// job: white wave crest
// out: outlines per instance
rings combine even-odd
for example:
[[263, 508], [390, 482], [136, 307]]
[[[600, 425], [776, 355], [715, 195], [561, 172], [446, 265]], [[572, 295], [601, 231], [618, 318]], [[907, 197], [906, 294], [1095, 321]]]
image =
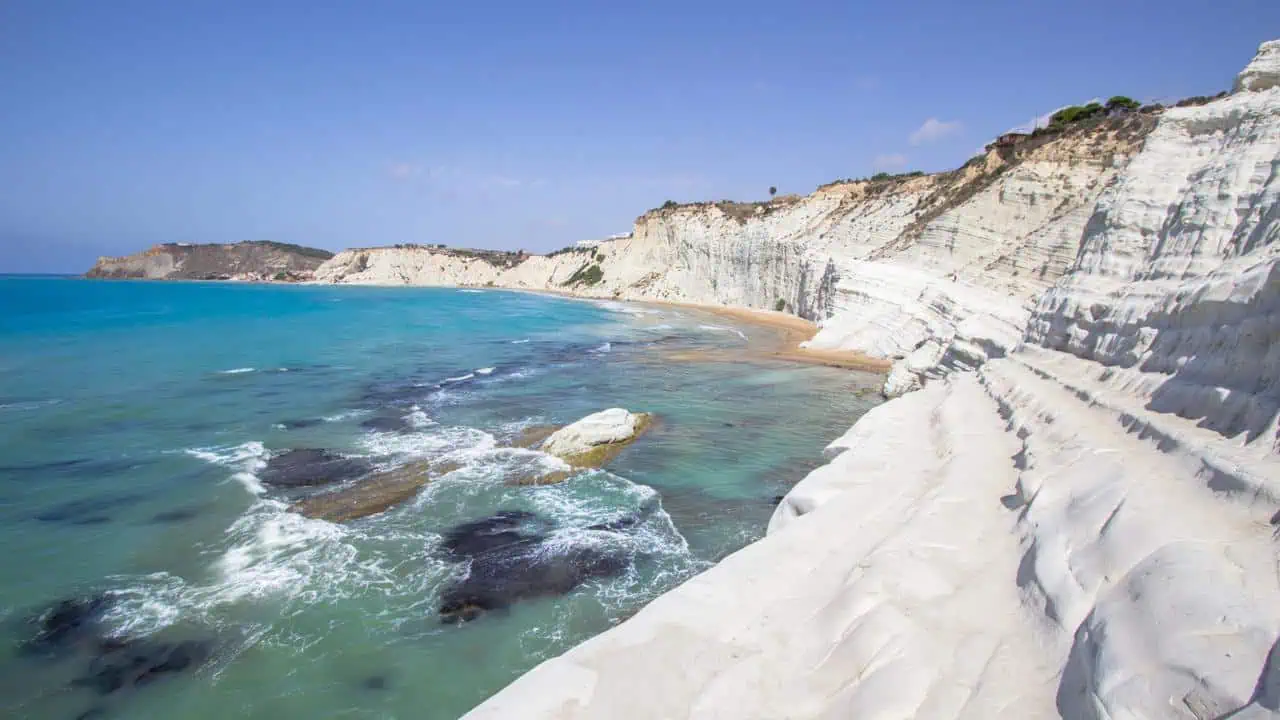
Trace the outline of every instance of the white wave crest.
[[738, 329], [729, 327], [714, 325], [704, 325], [706, 324], [697, 326], [701, 329], [723, 332], [730, 332], [736, 334], [744, 340], [748, 340], [748, 336]]
[[461, 376], [452, 377], [448, 377], [443, 380], [443, 382], [448, 383], [454, 383], [463, 381], [471, 379], [475, 377], [475, 373], [468, 373]]
[[418, 406], [414, 406], [411, 411], [406, 417], [410, 424], [417, 428], [424, 428], [436, 425], [436, 421], [431, 418]]
[[354, 409], [347, 410], [330, 415], [321, 417], [326, 422], [339, 422], [359, 418], [369, 414], [371, 411], [367, 409]]
[[496, 368], [492, 367], [486, 367], [474, 370], [475, 374], [482, 375], [489, 375], [494, 372]]
[[218, 579], [218, 601], [232, 602], [246, 598], [258, 598], [287, 591], [304, 584], [316, 571], [317, 563], [340, 564], [355, 559], [355, 548], [341, 541], [344, 533], [341, 526], [320, 520], [308, 519], [296, 513], [286, 512], [280, 507], [268, 507], [276, 503], [264, 503], [262, 507], [241, 517], [227, 531], [228, 535], [243, 540], [223, 554], [214, 564]]
[[662, 311], [637, 305], [627, 304], [614, 301], [597, 301], [592, 304], [611, 312], [635, 315], [663, 314]]
[[237, 470], [229, 477], [244, 486], [252, 495], [261, 495], [266, 491], [256, 474], [266, 467], [266, 463], [269, 453], [260, 441], [249, 441], [239, 445], [188, 449], [184, 451], [188, 455], [212, 464]]
[[237, 368], [219, 371], [216, 373], [223, 375], [232, 375], [250, 373], [255, 372], [256, 368], [250, 367], [244, 367], [240, 368]]
[[0, 410], [29, 410], [59, 404], [63, 401], [56, 398], [42, 400], [24, 401], [9, 403], [0, 403]]
[[496, 446], [496, 440], [493, 435], [477, 429], [466, 427], [443, 427], [433, 426], [432, 431], [402, 434], [394, 433], [371, 433], [362, 439], [361, 444], [370, 454], [406, 458], [430, 457], [472, 448], [490, 448]]

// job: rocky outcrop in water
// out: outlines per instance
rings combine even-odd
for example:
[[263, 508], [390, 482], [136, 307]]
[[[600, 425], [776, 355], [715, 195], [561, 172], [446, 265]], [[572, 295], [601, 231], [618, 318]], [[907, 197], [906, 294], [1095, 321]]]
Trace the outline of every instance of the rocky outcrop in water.
[[[215, 643], [207, 639], [166, 640], [153, 637], [134, 637], [112, 633], [105, 621], [106, 614], [118, 600], [112, 594], [101, 593], [89, 596], [64, 599], [26, 621], [32, 633], [18, 648], [23, 656], [39, 660], [61, 674], [67, 669], [62, 664], [69, 663], [81, 669], [69, 682], [70, 689], [89, 690], [93, 695], [116, 697], [186, 672], [195, 671], [213, 658]], [[94, 705], [80, 717], [102, 717], [107, 713], [106, 705]]]
[[[887, 388], [904, 395], [874, 409], [827, 449], [831, 461], [802, 480], [777, 507], [766, 537], [647, 606], [636, 617], [530, 672], [466, 716], [470, 718], [784, 717], [1043, 718], [1275, 718], [1280, 634], [1276, 525], [1280, 516], [1280, 107], [1280, 42], [1265, 43], [1228, 96], [1144, 116], [1133, 138], [1109, 119], [1088, 131], [1029, 141], [997, 172], [971, 165], [951, 201], [922, 208], [939, 178], [913, 178], [841, 224], [875, 238], [842, 255], [817, 346], [860, 349], [900, 358]], [[832, 237], [823, 225], [814, 242]]]
[[448, 623], [469, 622], [488, 612], [504, 609], [519, 601], [568, 593], [590, 579], [611, 577], [621, 574], [632, 561], [627, 551], [607, 543], [607, 533], [626, 529], [627, 525], [590, 527], [576, 533], [555, 537], [549, 522], [528, 511], [503, 511], [491, 517], [461, 524], [445, 533], [442, 546], [450, 558], [467, 562], [467, 572], [444, 590], [439, 610], [442, 620]]
[[652, 425], [652, 417], [645, 413], [632, 413], [622, 408], [610, 408], [587, 416], [549, 435], [541, 445], [543, 451], [560, 458], [574, 467], [600, 467], [606, 464]]
[[356, 457], [347, 457], [322, 449], [292, 449], [271, 456], [262, 475], [263, 482], [269, 485], [282, 488], [295, 488], [328, 485], [356, 478], [368, 473], [374, 468], [367, 459]]
[[327, 251], [290, 244], [267, 241], [246, 241], [232, 244], [160, 244], [138, 254], [121, 257], [101, 257], [85, 276], [91, 278], [138, 279], [233, 280], [268, 282], [293, 282], [311, 280], [315, 270], [334, 255]]
[[456, 463], [444, 462], [433, 465], [427, 462], [417, 462], [390, 470], [374, 473], [338, 490], [308, 497], [296, 503], [292, 509], [307, 517], [339, 522], [349, 521], [380, 513], [410, 500], [432, 479], [448, 474], [459, 467]]

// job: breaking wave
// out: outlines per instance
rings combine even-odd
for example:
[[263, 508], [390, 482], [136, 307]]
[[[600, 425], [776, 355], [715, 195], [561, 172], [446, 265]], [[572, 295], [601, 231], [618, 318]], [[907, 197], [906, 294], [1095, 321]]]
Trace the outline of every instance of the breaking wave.
[[740, 330], [734, 328], [716, 325], [708, 325], [704, 324], [698, 326], [700, 329], [734, 333], [744, 340], [748, 340], [748, 336]]

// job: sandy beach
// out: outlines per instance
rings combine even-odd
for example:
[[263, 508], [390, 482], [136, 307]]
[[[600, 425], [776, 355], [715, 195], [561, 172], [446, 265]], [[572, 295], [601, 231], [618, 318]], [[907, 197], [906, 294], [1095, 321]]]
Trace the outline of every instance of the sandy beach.
[[[686, 303], [645, 301], [639, 304], [677, 307], [705, 313], [741, 324], [771, 330], [763, 336], [757, 334], [749, 337], [749, 354], [741, 359], [764, 357], [787, 361], [879, 373], [887, 373], [892, 366], [892, 361], [873, 357], [855, 351], [813, 350], [801, 347], [801, 343], [813, 338], [819, 327], [809, 320], [782, 312]], [[726, 349], [714, 351], [684, 351], [668, 354], [669, 359], [682, 360], [714, 359], [721, 361], [740, 355], [739, 351]]]

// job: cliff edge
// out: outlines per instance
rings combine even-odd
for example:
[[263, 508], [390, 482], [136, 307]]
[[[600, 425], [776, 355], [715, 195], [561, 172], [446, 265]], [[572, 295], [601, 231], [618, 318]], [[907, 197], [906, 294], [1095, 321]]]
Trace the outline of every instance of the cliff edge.
[[318, 267], [315, 280], [328, 283], [484, 286], [557, 291], [588, 297], [683, 302], [784, 311], [821, 323], [823, 330], [811, 343], [816, 350], [854, 350], [899, 363], [887, 391], [896, 395], [916, 387], [938, 368], [970, 367], [1015, 345], [1035, 299], [1063, 275], [1074, 258], [1080, 235], [1103, 189], [1141, 147], [1164, 111], [1154, 108], [1094, 118], [1004, 144], [996, 143], [957, 170], [945, 173], [837, 181], [803, 197], [789, 196], [758, 203], [715, 202], [667, 205], [639, 216], [630, 235], [588, 248], [573, 247], [547, 255], [478, 253], [427, 246], [349, 249]]
[[272, 241], [246, 241], [232, 244], [160, 244], [138, 254], [121, 257], [101, 257], [85, 276], [91, 278], [111, 278], [274, 281], [301, 281], [313, 279], [315, 269], [334, 255], [328, 251]]
[[[911, 178], [875, 194], [869, 184], [829, 188], [785, 208], [753, 209], [744, 221], [712, 208], [671, 208], [642, 218], [632, 239], [603, 254], [621, 260], [643, 243], [692, 289], [666, 284], [659, 264], [650, 264], [655, 292], [692, 292], [719, 302], [784, 301], [823, 320], [816, 344], [901, 355], [889, 384], [904, 395], [874, 409], [827, 449], [831, 462], [803, 479], [776, 509], [767, 536], [651, 603], [633, 618], [534, 669], [471, 712], [467, 718], [1234, 718], [1280, 715], [1280, 540], [1280, 66], [1280, 41], [1264, 44], [1229, 97], [1160, 112], [1137, 141], [1091, 135], [1104, 151], [1069, 157], [1085, 145], [1055, 137], [1014, 162], [994, 156], [951, 177]], [[959, 189], [948, 202], [925, 202], [949, 182]], [[707, 262], [727, 259], [735, 269], [732, 283]], [[616, 288], [630, 293], [620, 262]]]

